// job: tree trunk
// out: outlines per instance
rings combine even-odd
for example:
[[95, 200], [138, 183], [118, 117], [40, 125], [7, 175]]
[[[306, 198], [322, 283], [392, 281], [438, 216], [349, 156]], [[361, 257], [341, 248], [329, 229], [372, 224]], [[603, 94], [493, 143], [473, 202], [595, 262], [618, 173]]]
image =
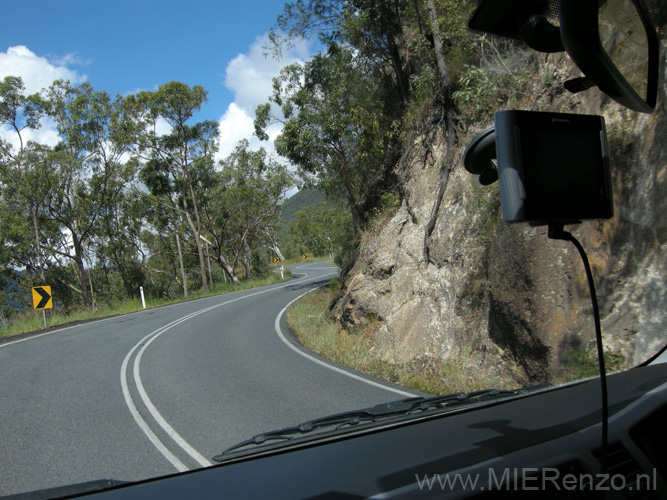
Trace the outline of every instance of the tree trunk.
[[223, 271], [223, 276], [229, 276], [231, 282], [235, 283], [239, 283], [240, 281], [236, 274], [234, 270], [225, 257], [219, 252], [218, 255], [213, 257], [215, 261], [219, 264]]
[[354, 231], [357, 236], [361, 236], [363, 232], [362, 225], [361, 216], [358, 208], [352, 197], [348, 191], [348, 197], [350, 210], [352, 217]]
[[440, 35], [435, 4], [435, 0], [428, 0], [429, 12], [429, 18], [433, 35], [433, 43], [440, 80], [444, 111], [446, 141], [447, 145], [444, 162], [441, 171], [441, 176], [435, 201], [425, 231], [423, 247], [424, 260], [429, 261], [429, 239], [434, 229], [442, 199], [448, 183], [449, 175], [453, 167], [454, 155], [454, 148], [456, 141], [455, 118], [456, 113], [454, 104], [451, 97], [451, 83], [444, 55], [442, 39]]
[[75, 265], [75, 272], [79, 286], [81, 290], [81, 294], [83, 305], [86, 307], [90, 305], [90, 300], [89, 300], [85, 277], [85, 268], [83, 258], [83, 254], [82, 245], [75, 233], [72, 230], [72, 238], [74, 249], [74, 256], [72, 257]]
[[187, 282], [184, 268], [182, 252], [180, 242], [180, 238], [177, 232], [176, 234], [176, 242], [180, 268], [182, 280], [184, 297], [188, 296]]
[[[441, 86], [446, 93], [450, 93], [451, 83], [449, 77], [444, 55], [442, 39], [440, 35], [435, 4], [435, 0], [428, 0], [430, 22], [433, 35], [433, 42], [439, 74], [440, 72]], [[447, 99], [448, 95], [445, 95], [445, 99]]]
[[[202, 289], [204, 292], [208, 292], [208, 286], [206, 272], [205, 261], [204, 259], [202, 243], [200, 239], [200, 227], [196, 227], [189, 212], [185, 185], [182, 189], [182, 203], [187, 222], [194, 236], [200, 264], [200, 273], [202, 281]], [[183, 176], [187, 176], [187, 171], [183, 170]]]
[[91, 303], [92, 308], [95, 312], [97, 310], [96, 305], [96, 301], [94, 293], [94, 289], [92, 279], [92, 264], [90, 260], [88, 255], [86, 253], [85, 259], [88, 265], [88, 281], [90, 289], [90, 293]]
[[[186, 209], [186, 219], [192, 231], [194, 236], [198, 255], [199, 259], [200, 269], [200, 273], [202, 281], [202, 289], [204, 292], [208, 292], [208, 286], [206, 272], [205, 261], [203, 253], [203, 248], [202, 243], [199, 237], [199, 232], [195, 226], [190, 215]], [[184, 205], [186, 204], [184, 200]], [[187, 204], [186, 207], [187, 210]]]
[[272, 242], [267, 245], [267, 248], [277, 255], [280, 261], [284, 261], [285, 259], [279, 248], [277, 244]]
[[204, 242], [206, 243], [206, 257], [208, 269], [208, 274], [209, 282], [211, 290], [213, 292], [214, 288], [211, 270], [210, 261], [210, 255], [209, 251], [208, 242]]
[[241, 261], [244, 267], [245, 273], [245, 278], [246, 280], [250, 278], [251, 266], [251, 259], [250, 250], [247, 242], [244, 242], [242, 253]]

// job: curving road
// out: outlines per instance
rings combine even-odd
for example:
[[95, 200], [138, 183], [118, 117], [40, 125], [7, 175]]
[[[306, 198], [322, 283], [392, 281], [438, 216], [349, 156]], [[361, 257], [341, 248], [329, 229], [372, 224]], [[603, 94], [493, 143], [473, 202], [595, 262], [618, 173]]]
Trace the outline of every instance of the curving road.
[[286, 332], [284, 312], [288, 304], [303, 294], [328, 282], [338, 271], [318, 262], [291, 268], [297, 278], [281, 284], [164, 307], [60, 329], [0, 344], [0, 496], [104, 478], [132, 481], [208, 466], [212, 457], [228, 447], [255, 434], [338, 412], [355, 409], [411, 396], [412, 392], [336, 366], [299, 347]]

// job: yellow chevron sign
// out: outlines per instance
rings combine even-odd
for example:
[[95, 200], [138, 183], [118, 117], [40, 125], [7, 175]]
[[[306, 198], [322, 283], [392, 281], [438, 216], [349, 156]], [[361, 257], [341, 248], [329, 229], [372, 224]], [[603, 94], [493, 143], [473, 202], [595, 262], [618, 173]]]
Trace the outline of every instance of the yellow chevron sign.
[[35, 310], [49, 309], [53, 307], [52, 297], [51, 292], [51, 286], [41, 286], [39, 287], [33, 287], [32, 290], [33, 305]]

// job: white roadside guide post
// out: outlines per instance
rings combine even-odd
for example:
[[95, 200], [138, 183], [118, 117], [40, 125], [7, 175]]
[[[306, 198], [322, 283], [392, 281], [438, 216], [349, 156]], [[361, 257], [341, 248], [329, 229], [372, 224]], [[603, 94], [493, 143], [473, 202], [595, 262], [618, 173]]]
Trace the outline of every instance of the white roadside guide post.
[[144, 296], [143, 287], [140, 287], [140, 293], [142, 305], [143, 309], [146, 309], [145, 297]]
[[282, 264], [280, 267], [281, 279], [284, 279], [283, 270], [284, 272], [284, 267]]

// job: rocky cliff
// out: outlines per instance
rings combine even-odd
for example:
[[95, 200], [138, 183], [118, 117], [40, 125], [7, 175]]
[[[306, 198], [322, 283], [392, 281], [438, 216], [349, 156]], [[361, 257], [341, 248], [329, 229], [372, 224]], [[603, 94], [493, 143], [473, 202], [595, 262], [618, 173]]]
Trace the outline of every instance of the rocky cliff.
[[[497, 186], [477, 186], [462, 165], [463, 150], [476, 133], [492, 122], [491, 115], [459, 135], [455, 153], [456, 160], [425, 252], [425, 228], [430, 216], [442, 170], [446, 140], [435, 124], [427, 141], [423, 134], [406, 146], [406, 153], [395, 169], [402, 182], [403, 202], [395, 212], [386, 214], [364, 237], [356, 263], [344, 274], [341, 292], [332, 305], [331, 314], [342, 326], [353, 329], [364, 325], [371, 316], [380, 322], [374, 329], [387, 362], [400, 363], [422, 360], [430, 364], [456, 358], [472, 378], [497, 380], [496, 385], [565, 380], [570, 368], [588, 357], [594, 344], [594, 327], [585, 274], [577, 251], [570, 243], [546, 239], [546, 229], [503, 223]], [[605, 115], [612, 157], [615, 216], [611, 221], [586, 223], [568, 227], [587, 249], [597, 284], [605, 346], [613, 366], [617, 368], [639, 363], [665, 342], [667, 319], [667, 221], [667, 125], [664, 74], [661, 78], [658, 109], [651, 115], [642, 115], [623, 109], [595, 90], [571, 96], [561, 92], [559, 84], [575, 72], [564, 60], [543, 57], [533, 94], [511, 108], [597, 114]], [[544, 85], [547, 72], [550, 86]]]

